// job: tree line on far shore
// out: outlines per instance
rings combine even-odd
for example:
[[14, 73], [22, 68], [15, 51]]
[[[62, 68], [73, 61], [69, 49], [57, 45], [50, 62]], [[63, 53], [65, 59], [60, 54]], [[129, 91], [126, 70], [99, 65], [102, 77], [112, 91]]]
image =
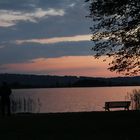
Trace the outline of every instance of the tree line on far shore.
[[0, 83], [3, 83], [1, 82], [6, 81], [12, 89], [13, 88], [48, 88], [67, 87], [91, 87], [110, 86], [140, 86], [140, 76], [132, 77], [118, 77], [108, 78], [92, 77], [88, 77], [64, 76], [58, 76], [40, 75], [34, 75], [16, 74], [0, 74]]

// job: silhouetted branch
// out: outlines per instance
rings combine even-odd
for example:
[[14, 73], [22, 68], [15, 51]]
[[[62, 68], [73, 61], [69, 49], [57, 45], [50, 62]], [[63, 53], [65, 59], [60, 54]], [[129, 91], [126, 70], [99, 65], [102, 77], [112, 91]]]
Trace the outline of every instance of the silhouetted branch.
[[139, 73], [140, 69], [140, 65], [139, 67], [140, 61], [140, 26], [139, 28], [140, 22], [140, 1], [138, 0], [87, 0], [85, 1], [89, 3], [89, 9], [90, 13], [88, 17], [93, 19], [93, 26], [90, 28], [92, 32], [93, 36], [92, 35], [92, 40], [94, 43], [93, 49], [96, 53], [95, 57], [98, 58], [103, 55], [107, 55], [108, 57], [112, 57], [114, 58], [112, 62], [110, 64], [109, 70], [114, 71], [128, 75], [133, 75]]

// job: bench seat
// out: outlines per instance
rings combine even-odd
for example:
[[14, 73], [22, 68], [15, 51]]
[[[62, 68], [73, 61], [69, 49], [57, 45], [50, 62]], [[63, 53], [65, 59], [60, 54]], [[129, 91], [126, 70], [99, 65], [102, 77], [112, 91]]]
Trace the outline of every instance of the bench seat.
[[131, 101], [111, 101], [109, 102], [105, 102], [105, 107], [104, 108], [106, 112], [106, 110], [110, 111], [110, 108], [124, 108], [125, 110], [129, 110], [130, 105]]

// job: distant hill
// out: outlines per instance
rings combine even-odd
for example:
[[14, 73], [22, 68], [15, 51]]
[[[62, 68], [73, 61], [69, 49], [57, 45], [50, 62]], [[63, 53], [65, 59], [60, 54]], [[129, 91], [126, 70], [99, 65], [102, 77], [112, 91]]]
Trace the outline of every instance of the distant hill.
[[89, 77], [85, 77], [67, 76], [58, 76], [42, 75], [38, 75], [20, 74], [0, 74], [0, 84], [4, 81], [5, 81], [13, 88], [46, 88], [65, 87], [89, 87], [108, 86], [140, 86], [140, 76], [130, 77], [123, 77], [105, 78]]
[[0, 74], [0, 83], [3, 83], [1, 82], [6, 81], [11, 87], [16, 88], [34, 88], [51, 87], [63, 87], [72, 86], [72, 84], [78, 80], [78, 78], [74, 76], [57, 76], [41, 75], [34, 75], [18, 74]]
[[136, 77], [122, 77], [106, 78], [95, 78], [79, 79], [79, 80], [75, 82], [73, 86], [78, 87], [92, 87], [107, 86], [140, 86], [140, 77], [138, 76]]

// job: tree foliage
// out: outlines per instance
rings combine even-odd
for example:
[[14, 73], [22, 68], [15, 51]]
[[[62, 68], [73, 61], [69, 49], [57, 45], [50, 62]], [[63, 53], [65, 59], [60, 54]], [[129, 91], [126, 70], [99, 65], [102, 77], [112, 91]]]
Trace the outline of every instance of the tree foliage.
[[132, 75], [137, 74], [140, 72], [140, 0], [87, 0], [85, 1], [89, 3], [89, 9], [90, 13], [88, 17], [90, 17], [93, 21], [93, 25], [91, 29], [93, 35], [92, 38], [92, 42], [93, 40], [95, 45], [94, 45], [93, 49], [96, 53], [95, 57], [98, 58], [103, 55], [106, 55], [113, 58], [112, 62], [108, 65], [110, 65], [109, 70], [114, 71], [128, 75]]

